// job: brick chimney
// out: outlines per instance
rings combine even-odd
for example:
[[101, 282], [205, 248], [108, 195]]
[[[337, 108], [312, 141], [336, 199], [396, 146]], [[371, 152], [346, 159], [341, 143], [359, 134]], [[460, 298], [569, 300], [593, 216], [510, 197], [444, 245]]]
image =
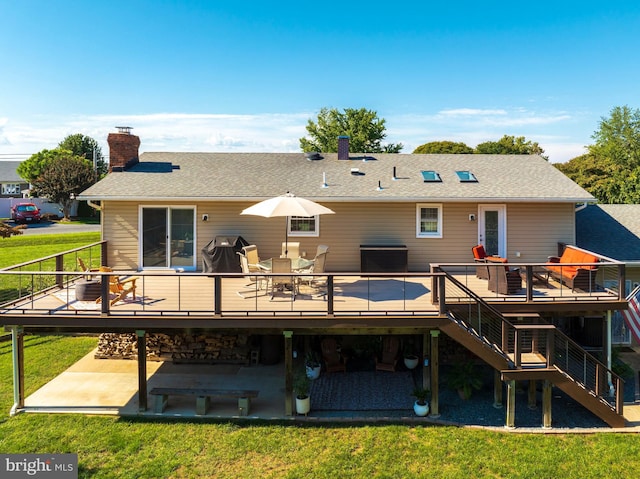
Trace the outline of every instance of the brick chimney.
[[118, 132], [109, 134], [107, 140], [110, 152], [109, 171], [122, 171], [138, 163], [139, 159], [139, 151], [140, 141], [139, 137], [131, 134], [131, 127], [116, 127]]
[[349, 160], [349, 136], [343, 136], [338, 136], [338, 160]]

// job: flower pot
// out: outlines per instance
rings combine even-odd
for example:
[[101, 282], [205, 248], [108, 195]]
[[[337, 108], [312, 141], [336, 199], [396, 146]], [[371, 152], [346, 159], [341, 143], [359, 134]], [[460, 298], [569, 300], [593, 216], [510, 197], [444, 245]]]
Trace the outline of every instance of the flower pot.
[[310, 398], [311, 397], [307, 396], [303, 398], [296, 397], [296, 411], [298, 414], [302, 414], [306, 415], [310, 410]]
[[407, 369], [412, 369], [416, 368], [419, 362], [419, 358], [414, 355], [404, 356], [404, 363]]
[[314, 367], [308, 366], [306, 366], [306, 374], [309, 379], [313, 380], [317, 379], [320, 375], [321, 370], [321, 366]]
[[426, 403], [423, 405], [419, 404], [417, 400], [414, 404], [414, 411], [417, 416], [426, 416], [429, 412], [429, 405], [430, 404]]

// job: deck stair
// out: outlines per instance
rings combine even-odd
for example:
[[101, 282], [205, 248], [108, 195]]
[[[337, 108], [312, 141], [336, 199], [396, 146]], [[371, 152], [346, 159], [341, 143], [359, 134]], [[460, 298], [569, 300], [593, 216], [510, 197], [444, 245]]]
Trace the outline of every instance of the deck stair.
[[[538, 315], [529, 313], [503, 315], [451, 276], [447, 276], [447, 297], [456, 297], [455, 301], [446, 303], [447, 316], [451, 320], [440, 328], [443, 332], [500, 372], [503, 381], [518, 380], [547, 380], [613, 427], [624, 427], [625, 421], [623, 414], [623, 380], [592, 355], [553, 326], [541, 320]], [[450, 287], [458, 289], [453, 295], [448, 295]], [[460, 300], [460, 290], [465, 291], [464, 300]]]

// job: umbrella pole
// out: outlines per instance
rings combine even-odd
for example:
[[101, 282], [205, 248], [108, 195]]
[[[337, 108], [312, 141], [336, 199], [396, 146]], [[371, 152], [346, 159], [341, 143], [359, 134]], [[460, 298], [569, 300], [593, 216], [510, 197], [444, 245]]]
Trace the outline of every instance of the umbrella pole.
[[285, 257], [288, 258], [288, 216], [285, 216]]

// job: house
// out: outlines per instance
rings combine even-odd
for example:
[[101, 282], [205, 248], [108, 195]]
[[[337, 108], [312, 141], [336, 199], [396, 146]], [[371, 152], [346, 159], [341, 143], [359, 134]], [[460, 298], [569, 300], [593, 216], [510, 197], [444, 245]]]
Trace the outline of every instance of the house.
[[29, 188], [29, 184], [17, 174], [17, 169], [21, 162], [19, 161], [0, 161], [0, 198], [23, 198], [23, 192]]
[[[456, 155], [348, 154], [348, 137], [342, 154], [306, 155], [302, 153], [145, 153], [138, 157], [139, 137], [124, 133], [109, 134], [111, 174], [81, 194], [78, 198], [101, 203], [105, 239], [112, 244], [107, 262], [115, 268], [141, 270], [160, 268], [196, 270], [201, 266], [200, 250], [218, 235], [238, 235], [259, 246], [261, 255], [271, 257], [279, 254], [284, 237], [282, 222], [271, 219], [239, 215], [243, 209], [258, 201], [289, 192], [318, 202], [334, 210], [336, 214], [299, 222], [294, 219], [287, 224], [289, 237], [299, 241], [310, 256], [318, 244], [328, 244], [332, 247], [326, 268], [335, 271], [360, 271], [360, 245], [391, 245], [407, 247], [408, 271], [428, 271], [431, 263], [454, 263], [471, 259], [471, 247], [480, 242], [485, 244], [490, 253], [522, 261], [542, 262], [557, 251], [557, 243], [575, 244], [575, 205], [594, 201], [593, 197], [539, 156], [497, 155]], [[185, 238], [196, 239], [190, 256], [176, 253]]]
[[[579, 209], [576, 214], [576, 244], [582, 248], [599, 253], [604, 256], [624, 262], [626, 266], [625, 296], [640, 284], [640, 205], [628, 204], [593, 204]], [[622, 317], [617, 311], [612, 318], [613, 338], [614, 344], [629, 344], [631, 340], [630, 331], [625, 325]], [[610, 287], [615, 280], [611, 278], [606, 280], [604, 286]]]
[[[115, 270], [137, 274], [141, 294], [154, 300], [111, 305], [103, 282], [100, 311], [77, 313], [68, 301], [47, 303], [48, 298], [25, 297], [0, 308], [3, 323], [12, 326], [15, 338], [23, 330], [46, 328], [79, 331], [124, 332], [136, 335], [138, 346], [140, 408], [147, 409], [145, 353], [149, 333], [224, 334], [282, 341], [275, 356], [285, 358], [285, 412], [292, 415], [291, 389], [294, 347], [306, 349], [320, 337], [337, 336], [344, 346], [355, 344], [358, 338], [396, 336], [414, 347], [424, 359], [420, 371], [422, 382], [431, 388], [431, 415], [438, 415], [440, 347], [447, 337], [495, 370], [494, 404], [501, 404], [506, 387], [506, 426], [515, 425], [515, 389], [517, 381], [529, 382], [529, 402], [536, 402], [536, 382], [543, 384], [543, 424], [551, 426], [551, 388], [554, 384], [615, 428], [624, 425], [621, 379], [610, 370], [610, 348], [601, 334], [613, 311], [627, 307], [618, 290], [602, 288], [602, 277], [624, 279], [624, 264], [599, 258], [586, 291], [555, 281], [543, 271], [549, 256], [557, 254], [559, 245], [576, 245], [576, 209], [595, 199], [538, 155], [421, 155], [349, 153], [348, 137], [340, 137], [338, 153], [139, 153], [140, 139], [125, 128], [109, 135], [110, 174], [78, 196], [102, 211], [101, 262]], [[223, 271], [203, 271], [203, 250], [214, 238], [240, 237], [259, 248], [261, 258], [275, 258], [281, 254], [285, 230], [290, 240], [300, 242], [300, 254], [311, 258], [319, 245], [329, 245], [323, 295], [272, 301], [254, 289], [250, 297], [235, 293], [241, 278]], [[289, 192], [331, 208], [335, 214], [315, 217], [267, 218], [239, 214], [253, 203]], [[488, 281], [477, 277], [471, 249], [480, 242], [488, 253], [506, 258], [510, 262], [485, 266], [496, 274], [515, 273], [521, 286], [515, 293], [492, 290]], [[600, 361], [562, 333], [582, 340], [585, 318], [599, 320], [598, 344], [589, 337], [587, 346], [602, 357]], [[59, 288], [65, 289], [64, 278], [55, 271]]]

